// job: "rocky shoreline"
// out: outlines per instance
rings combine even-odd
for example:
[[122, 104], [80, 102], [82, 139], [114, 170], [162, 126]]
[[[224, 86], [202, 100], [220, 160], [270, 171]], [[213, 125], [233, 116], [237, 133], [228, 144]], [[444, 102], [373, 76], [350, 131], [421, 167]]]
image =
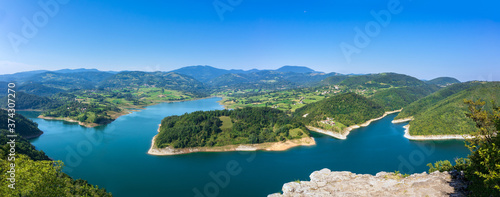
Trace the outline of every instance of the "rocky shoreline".
[[465, 191], [467, 184], [464, 180], [463, 172], [452, 171], [450, 172], [441, 172], [437, 171], [429, 174], [425, 172], [418, 174], [413, 174], [406, 177], [398, 173], [379, 172], [375, 176], [367, 174], [357, 174], [345, 171], [339, 172], [333, 172], [328, 169], [321, 169], [323, 170], [313, 172], [310, 176], [310, 181], [297, 181], [284, 184], [282, 188], [282, 194], [279, 193], [268, 195], [268, 197], [279, 197], [283, 196], [287, 197], [310, 196], [320, 197], [327, 196], [417, 196], [467, 196]]
[[[297, 146], [311, 146], [316, 145], [314, 138], [310, 137], [306, 137], [299, 139], [288, 140], [284, 142], [270, 142], [258, 144], [251, 144], [231, 145], [216, 147], [204, 147], [182, 148], [177, 148], [166, 147], [160, 149], [155, 147], [155, 140], [157, 135], [155, 135], [152, 140], [150, 148], [147, 153], [151, 155], [156, 155], [161, 156], [186, 154], [198, 152], [218, 152], [241, 151], [255, 151], [259, 150], [272, 151], [284, 151]], [[161, 126], [161, 123], [158, 128], [158, 133]]]
[[308, 129], [313, 131], [327, 135], [328, 135], [335, 138], [345, 140], [343, 139], [347, 139], [347, 137], [353, 129], [356, 129], [361, 127], [365, 127], [371, 124], [371, 122], [379, 120], [387, 116], [387, 115], [399, 112], [401, 112], [402, 109], [398, 110], [390, 111], [384, 113], [382, 116], [377, 118], [371, 119], [361, 124], [357, 125], [353, 125], [343, 129], [341, 133], [333, 131], [323, 129], [315, 127], [310, 126], [306, 126]]

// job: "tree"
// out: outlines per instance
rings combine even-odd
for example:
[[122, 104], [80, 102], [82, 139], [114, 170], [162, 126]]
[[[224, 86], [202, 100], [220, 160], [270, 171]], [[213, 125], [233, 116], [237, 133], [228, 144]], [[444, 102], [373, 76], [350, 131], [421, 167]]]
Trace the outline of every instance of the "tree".
[[473, 138], [467, 140], [467, 146], [472, 153], [469, 155], [470, 165], [466, 172], [466, 177], [471, 181], [471, 185], [470, 189], [473, 193], [473, 195], [500, 196], [500, 138], [497, 133], [500, 129], [500, 107], [496, 106], [492, 101], [492, 112], [485, 110], [485, 102], [480, 100], [475, 101], [469, 100], [465, 100], [465, 103], [469, 105], [469, 113], [466, 115], [473, 120], [476, 124], [478, 131], [473, 134]]

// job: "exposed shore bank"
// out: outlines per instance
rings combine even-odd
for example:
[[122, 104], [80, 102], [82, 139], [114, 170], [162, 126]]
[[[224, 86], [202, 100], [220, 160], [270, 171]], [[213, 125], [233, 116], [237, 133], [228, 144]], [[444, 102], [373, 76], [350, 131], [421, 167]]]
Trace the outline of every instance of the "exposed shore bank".
[[[151, 155], [157, 155], [161, 156], [170, 155], [176, 155], [193, 153], [198, 152], [218, 152], [241, 151], [255, 151], [259, 150], [272, 151], [284, 151], [297, 146], [311, 146], [316, 145], [314, 138], [310, 137], [306, 137], [299, 139], [288, 140], [284, 142], [270, 142], [258, 144], [251, 144], [229, 145], [217, 147], [202, 147], [180, 148], [175, 148], [167, 147], [159, 149], [160, 148], [155, 147], [155, 140], [157, 136], [156, 134], [152, 140], [150, 148], [147, 153]], [[158, 128], [158, 133], [161, 126], [161, 123]]]
[[469, 135], [415, 135], [411, 136], [409, 132], [410, 124], [406, 125], [402, 128], [405, 128], [404, 135], [404, 137], [410, 140], [450, 140], [457, 139], [461, 140], [473, 138]]
[[[48, 117], [41, 115], [40, 115], [36, 118], [39, 118], [49, 120], [58, 120], [77, 123], [82, 126], [89, 128], [108, 124], [112, 122], [121, 116], [129, 114], [135, 111], [140, 111], [137, 109], [145, 109], [145, 107], [159, 104], [164, 103], [184, 102], [205, 99], [212, 98], [215, 96], [211, 96], [209, 97], [197, 98], [185, 100], [173, 101], [162, 101], [154, 102], [148, 105], [139, 106], [132, 108], [120, 108], [123, 110], [120, 112], [113, 112], [108, 114], [113, 120], [107, 123], [103, 124], [91, 123], [87, 123], [72, 119], [68, 117]], [[37, 111], [35, 110], [29, 110], [32, 111]]]
[[71, 119], [67, 117], [48, 117], [41, 115], [40, 115], [36, 118], [39, 118], [49, 120], [59, 120], [69, 122], [77, 123], [82, 126], [88, 127], [89, 128], [98, 126], [101, 124], [91, 123], [86, 123]]
[[371, 119], [361, 124], [357, 125], [353, 125], [343, 129], [341, 133], [333, 131], [323, 129], [315, 127], [310, 126], [306, 126], [308, 129], [316, 132], [331, 136], [338, 139], [343, 139], [341, 140], [347, 139], [347, 137], [353, 129], [356, 129], [361, 127], [365, 127], [371, 124], [371, 122], [379, 120], [387, 116], [387, 115], [399, 112], [401, 112], [402, 109], [398, 110], [390, 111], [384, 113], [382, 116], [377, 118]]
[[[410, 124], [403, 126], [404, 130], [405, 129], [404, 133], [404, 137], [410, 140], [452, 140], [456, 139], [461, 140], [473, 138], [469, 135], [410, 135]], [[413, 120], [413, 117], [409, 117], [409, 118], [394, 120], [391, 122], [394, 123], [394, 124], [408, 122]]]

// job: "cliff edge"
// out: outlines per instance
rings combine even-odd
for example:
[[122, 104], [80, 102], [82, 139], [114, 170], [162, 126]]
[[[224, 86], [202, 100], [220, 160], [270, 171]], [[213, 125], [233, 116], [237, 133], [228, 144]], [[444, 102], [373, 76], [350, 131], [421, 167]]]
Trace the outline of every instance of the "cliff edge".
[[269, 195], [268, 197], [295, 196], [317, 196], [388, 196], [466, 196], [464, 189], [467, 187], [463, 180], [463, 173], [455, 171], [447, 172], [434, 172], [430, 174], [425, 173], [410, 175], [406, 177], [400, 174], [381, 172], [377, 173], [375, 176], [367, 174], [357, 174], [345, 171], [339, 172], [333, 172], [328, 169], [321, 169], [323, 170], [313, 172], [310, 176], [311, 181], [300, 181], [285, 183], [282, 189], [283, 194], [278, 193]]

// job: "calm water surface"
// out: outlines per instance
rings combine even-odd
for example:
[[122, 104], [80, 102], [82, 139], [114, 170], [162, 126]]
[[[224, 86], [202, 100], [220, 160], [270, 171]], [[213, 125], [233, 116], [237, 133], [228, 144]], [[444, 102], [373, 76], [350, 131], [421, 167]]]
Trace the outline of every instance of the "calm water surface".
[[38, 123], [44, 134], [31, 142], [39, 149], [55, 160], [62, 160], [66, 166], [64, 171], [74, 178], [81, 178], [105, 188], [118, 197], [157, 196], [263, 196], [280, 191], [284, 183], [296, 180], [308, 180], [311, 172], [325, 168], [337, 171], [351, 171], [357, 173], [375, 174], [380, 171], [393, 171], [398, 170], [404, 173], [411, 173], [428, 171], [427, 163], [445, 159], [452, 160], [458, 157], [465, 157], [468, 153], [463, 141], [456, 140], [425, 142], [410, 141], [403, 137], [405, 124], [391, 124], [396, 114], [391, 115], [368, 126], [352, 131], [347, 140], [338, 140], [324, 135], [312, 133], [318, 145], [310, 147], [298, 147], [282, 152], [268, 152], [262, 151], [250, 152], [198, 153], [185, 155], [169, 156], [153, 156], [146, 154], [151, 144], [151, 139], [157, 133], [158, 125], [165, 116], [180, 115], [194, 111], [224, 109], [217, 102], [220, 98], [207, 99], [184, 102], [159, 104], [121, 117], [109, 125], [93, 128], [86, 128], [75, 124], [62, 121], [37, 119], [36, 112], [21, 112]]

